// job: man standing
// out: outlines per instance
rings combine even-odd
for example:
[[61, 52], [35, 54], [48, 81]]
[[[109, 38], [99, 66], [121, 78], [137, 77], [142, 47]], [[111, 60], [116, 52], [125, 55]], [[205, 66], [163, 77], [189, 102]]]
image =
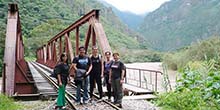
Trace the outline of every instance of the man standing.
[[94, 90], [95, 82], [97, 83], [99, 93], [100, 97], [99, 97], [101, 100], [103, 93], [102, 86], [102, 82], [101, 78], [103, 77], [104, 66], [103, 65], [103, 61], [101, 57], [98, 53], [98, 48], [95, 46], [93, 46], [92, 50], [92, 54], [91, 59], [93, 67], [90, 74], [90, 96], [92, 99], [92, 95]]
[[[76, 71], [80, 69], [83, 70], [87, 71], [86, 72], [85, 75], [84, 75], [82, 80], [75, 80], [75, 81], [77, 88], [76, 99], [76, 103], [79, 104], [81, 103], [81, 98], [80, 89], [82, 88], [84, 90], [83, 97], [83, 103], [88, 103], [89, 98], [88, 93], [88, 76], [92, 68], [91, 60], [85, 53], [85, 47], [81, 46], [80, 48], [79, 46], [79, 56], [78, 56], [74, 58], [72, 64], [73, 62], [73, 66]], [[76, 78], [76, 75], [75, 76]]]
[[124, 64], [120, 61], [119, 57], [119, 53], [113, 53], [113, 56], [114, 60], [111, 66], [109, 77], [109, 82], [112, 84], [113, 92], [114, 101], [115, 105], [121, 108], [122, 108], [122, 104], [123, 92], [122, 84], [124, 83], [125, 72], [125, 68]]

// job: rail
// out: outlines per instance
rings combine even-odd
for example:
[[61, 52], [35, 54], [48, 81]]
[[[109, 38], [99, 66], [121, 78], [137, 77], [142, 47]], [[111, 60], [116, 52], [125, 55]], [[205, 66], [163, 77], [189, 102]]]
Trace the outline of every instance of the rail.
[[[46, 76], [46, 79], [50, 80], [50, 82], [54, 83], [52, 84], [56, 86], [56, 88], [58, 87], [57, 84], [57, 82], [51, 79], [48, 75], [44, 74], [45, 71], [49, 73], [52, 73], [52, 69], [49, 69], [49, 68], [42, 65], [43, 64], [35, 63], [31, 63], [42, 72], [41, 75], [42, 73], [45, 78]], [[121, 109], [112, 103], [105, 100], [101, 100], [101, 101], [96, 101], [100, 103], [103, 102], [103, 103], [99, 105], [101, 105], [106, 104], [113, 108], [117, 110], [121, 110]], [[75, 109], [79, 109], [83, 108], [84, 109], [88, 109], [93, 105], [86, 104], [88, 105], [80, 106], [82, 107], [80, 108], [76, 106], [75, 105], [73, 102], [73, 100], [71, 101], [72, 100], [68, 101], [71, 105], [70, 106]], [[73, 98], [75, 101], [76, 97], [75, 96], [71, 94], [67, 89], [66, 91], [66, 95], [67, 94], [66, 98], [67, 100], [71, 99], [67, 97], [69, 97]], [[68, 86], [70, 86], [76, 89], [75, 83], [71, 82]], [[93, 96], [98, 100], [99, 96], [93, 93]], [[81, 90], [81, 93], [83, 93], [83, 90]], [[40, 68], [42, 69], [39, 69]]]
[[146, 89], [147, 89], [154, 92], [158, 92], [158, 74], [160, 75], [164, 74], [161, 71], [151, 70], [146, 69], [134, 68], [127, 67], [126, 69], [127, 73], [126, 74], [125, 83], [131, 85]]
[[[39, 68], [36, 64], [32, 63], [31, 63], [39, 72], [42, 76], [48, 80], [56, 89], [57, 91], [59, 87], [57, 83], [57, 82], [52, 79], [47, 75], [44, 73], [45, 72], [41, 70], [40, 67]], [[71, 99], [71, 98], [75, 99], [77, 98], [73, 96], [70, 92], [66, 91], [66, 93], [65, 97], [67, 101], [72, 109], [76, 110], [76, 108]]]

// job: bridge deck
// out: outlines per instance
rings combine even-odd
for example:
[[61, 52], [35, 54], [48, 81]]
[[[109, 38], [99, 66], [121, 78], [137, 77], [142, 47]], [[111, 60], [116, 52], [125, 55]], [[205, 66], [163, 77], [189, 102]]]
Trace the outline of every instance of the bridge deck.
[[128, 96], [124, 96], [123, 99], [128, 100], [126, 99], [132, 100], [137, 100], [146, 99], [150, 100], [148, 99], [152, 99], [156, 98], [156, 96], [151, 94], [145, 94], [147, 95], [142, 95]]
[[124, 89], [128, 90], [129, 91], [133, 93], [131, 94], [130, 95], [144, 94], [153, 94], [153, 91], [146, 89], [145, 89], [135, 86], [130, 85], [125, 83], [126, 84], [123, 84]]
[[[53, 70], [53, 69], [50, 68], [46, 66], [36, 62], [33, 63], [37, 65], [42, 68], [41, 69], [41, 70], [46, 71], [44, 72], [48, 75], [50, 75]], [[76, 92], [71, 86], [67, 85], [66, 86], [66, 90], [73, 94], [76, 94]], [[54, 80], [56, 80], [55, 77]], [[43, 70], [43, 69], [44, 69], [45, 70]]]
[[32, 75], [35, 82], [35, 84], [38, 90], [38, 93], [42, 95], [49, 96], [55, 96], [57, 95], [57, 91], [50, 85], [46, 79], [42, 77], [39, 73], [29, 61], [28, 64], [28, 65], [30, 69]]

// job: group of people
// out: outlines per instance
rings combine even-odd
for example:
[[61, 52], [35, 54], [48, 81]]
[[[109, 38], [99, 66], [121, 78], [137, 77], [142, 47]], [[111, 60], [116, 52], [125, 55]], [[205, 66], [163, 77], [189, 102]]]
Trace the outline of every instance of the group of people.
[[[95, 85], [96, 82], [97, 84], [99, 94], [99, 98], [101, 99], [103, 98], [102, 79], [103, 77], [107, 88], [107, 91], [108, 101], [111, 101], [111, 97], [112, 93], [111, 90], [113, 90], [113, 94], [114, 102], [115, 105], [121, 108], [123, 94], [122, 85], [124, 81], [125, 72], [125, 68], [124, 64], [120, 61], [119, 57], [119, 53], [114, 53], [112, 54], [113, 58], [113, 60], [109, 59], [111, 58], [111, 52], [106, 50], [105, 55], [105, 59], [99, 54], [98, 50], [99, 49], [95, 46], [92, 47], [92, 55], [90, 56], [86, 55], [86, 52], [85, 47], [81, 46], [80, 48], [79, 46], [79, 55], [74, 58], [71, 65], [69, 66], [67, 62], [67, 55], [64, 53], [61, 55], [59, 64], [57, 64], [60, 69], [58, 69], [58, 77], [57, 79], [59, 86], [57, 103], [57, 107], [61, 107], [61, 108], [65, 106], [65, 88], [69, 81], [70, 81], [69, 72], [72, 68], [75, 70], [74, 79], [75, 83], [77, 87], [76, 98], [76, 103], [78, 104], [85, 103], [85, 104], [89, 102], [89, 100], [93, 98], [93, 93]], [[81, 102], [81, 89], [83, 89], [83, 99]], [[79, 75], [79, 73], [82, 74], [81, 78], [75, 78], [81, 75]], [[89, 89], [89, 94], [88, 91], [88, 87]]]

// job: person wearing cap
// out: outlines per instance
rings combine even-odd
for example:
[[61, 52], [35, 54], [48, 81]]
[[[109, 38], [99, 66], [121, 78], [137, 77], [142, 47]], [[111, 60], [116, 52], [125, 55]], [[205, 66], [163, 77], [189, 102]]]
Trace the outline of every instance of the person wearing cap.
[[98, 52], [98, 48], [97, 46], [93, 46], [92, 49], [92, 54], [90, 58], [92, 63], [93, 67], [89, 75], [90, 87], [90, 96], [92, 99], [95, 83], [96, 81], [99, 93], [99, 95], [100, 97], [98, 98], [102, 99], [103, 94], [102, 85], [102, 80], [101, 80], [103, 77], [103, 72], [104, 70], [102, 57], [101, 56]]
[[109, 101], [111, 101], [111, 83], [109, 83], [109, 75], [111, 67], [113, 60], [110, 59], [111, 55], [111, 52], [110, 51], [106, 51], [105, 54], [104, 69], [104, 75], [105, 81], [104, 79], [107, 89], [108, 102]]
[[84, 90], [83, 97], [83, 103], [87, 103], [89, 102], [88, 87], [88, 83], [89, 81], [88, 76], [92, 68], [92, 65], [91, 60], [85, 53], [85, 47], [81, 46], [80, 48], [79, 46], [79, 56], [77, 56], [74, 58], [72, 63], [75, 70], [77, 71], [77, 69], [85, 70], [86, 72], [84, 76], [83, 75], [83, 80], [75, 80], [75, 81], [77, 88], [76, 99], [76, 103], [79, 104], [81, 103], [81, 95], [80, 93], [82, 88]]
[[119, 58], [119, 53], [115, 52], [117, 53], [113, 53], [113, 56], [114, 60], [111, 66], [109, 77], [110, 78], [109, 81], [111, 83], [113, 91], [114, 103], [117, 106], [121, 108], [122, 108], [122, 104], [123, 92], [122, 84], [124, 83], [125, 71], [125, 67], [124, 63], [121, 62]]

